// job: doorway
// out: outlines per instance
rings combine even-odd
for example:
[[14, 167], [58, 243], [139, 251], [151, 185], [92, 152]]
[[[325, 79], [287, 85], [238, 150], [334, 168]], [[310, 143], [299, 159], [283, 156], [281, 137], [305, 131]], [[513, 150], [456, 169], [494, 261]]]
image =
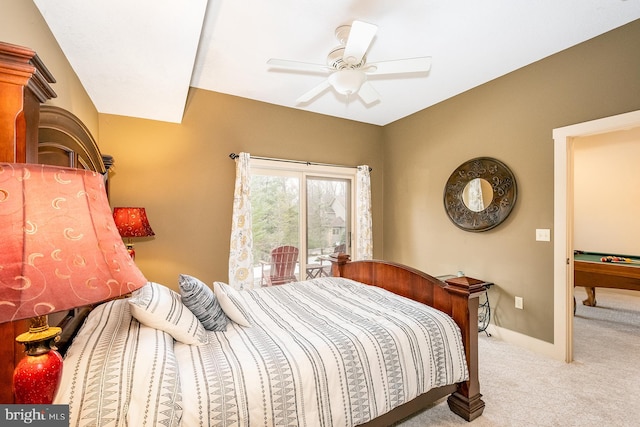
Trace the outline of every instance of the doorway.
[[573, 157], [574, 147], [579, 137], [601, 134], [638, 127], [640, 126], [640, 111], [636, 111], [619, 115], [573, 125], [553, 130], [554, 148], [554, 299], [554, 357], [569, 362], [573, 361], [573, 242], [573, 196]]

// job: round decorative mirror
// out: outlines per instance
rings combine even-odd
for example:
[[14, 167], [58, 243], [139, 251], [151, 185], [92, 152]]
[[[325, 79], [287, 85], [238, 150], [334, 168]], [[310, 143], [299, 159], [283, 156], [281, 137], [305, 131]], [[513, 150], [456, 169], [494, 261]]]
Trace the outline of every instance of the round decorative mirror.
[[458, 167], [449, 178], [446, 184], [444, 192], [444, 202], [445, 210], [453, 223], [463, 230], [476, 232], [489, 230], [497, 226], [507, 218], [514, 206], [517, 194], [516, 180], [510, 169], [503, 163], [493, 158], [480, 157], [469, 160]]

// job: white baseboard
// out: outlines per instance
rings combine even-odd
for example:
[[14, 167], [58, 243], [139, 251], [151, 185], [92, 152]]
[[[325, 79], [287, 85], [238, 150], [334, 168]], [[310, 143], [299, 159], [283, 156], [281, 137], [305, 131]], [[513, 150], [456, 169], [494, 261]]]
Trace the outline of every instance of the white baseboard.
[[525, 348], [534, 352], [559, 360], [564, 360], [564, 355], [558, 354], [558, 350], [554, 344], [544, 341], [504, 328], [491, 324], [490, 324], [487, 329], [491, 336], [514, 345]]

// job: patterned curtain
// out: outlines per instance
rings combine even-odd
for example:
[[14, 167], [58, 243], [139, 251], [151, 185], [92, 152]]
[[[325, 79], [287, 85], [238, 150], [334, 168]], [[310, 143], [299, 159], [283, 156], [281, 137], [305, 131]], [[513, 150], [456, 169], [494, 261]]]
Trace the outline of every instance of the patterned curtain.
[[252, 232], [252, 220], [250, 194], [250, 178], [249, 167], [250, 157], [249, 153], [240, 153], [236, 160], [236, 174], [233, 209], [232, 227], [230, 245], [229, 268], [229, 284], [234, 288], [240, 290], [253, 288], [253, 268], [252, 247], [253, 243]]
[[357, 167], [356, 180], [356, 215], [357, 243], [356, 247], [357, 252], [354, 257], [354, 260], [363, 260], [372, 259], [373, 255], [372, 226], [371, 199], [370, 168], [366, 165], [362, 165]]

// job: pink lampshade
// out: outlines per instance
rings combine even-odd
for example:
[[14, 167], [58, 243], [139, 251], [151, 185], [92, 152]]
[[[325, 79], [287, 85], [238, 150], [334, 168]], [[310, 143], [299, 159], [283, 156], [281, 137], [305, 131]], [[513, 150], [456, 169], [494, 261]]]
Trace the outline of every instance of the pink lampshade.
[[147, 281], [129, 255], [115, 225], [106, 195], [103, 177], [98, 173], [84, 170], [43, 165], [0, 163], [0, 281], [0, 322], [9, 321], [52, 313], [106, 300], [128, 293], [144, 285]]
[[130, 238], [133, 237], [137, 237], [154, 236], [155, 234], [151, 228], [147, 218], [145, 208], [139, 207], [115, 207], [113, 213], [114, 221], [121, 236]]

